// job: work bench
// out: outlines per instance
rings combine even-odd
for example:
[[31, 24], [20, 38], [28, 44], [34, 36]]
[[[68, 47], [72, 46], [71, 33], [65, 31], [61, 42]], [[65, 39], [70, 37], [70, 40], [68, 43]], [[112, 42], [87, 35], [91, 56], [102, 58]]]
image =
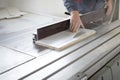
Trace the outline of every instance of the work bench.
[[[32, 41], [32, 34], [34, 31], [34, 29], [32, 28], [17, 32], [18, 33], [14, 32], [13, 33], [8, 35], [6, 34], [3, 35], [5, 36], [1, 36], [0, 47], [0, 61], [1, 59], [0, 66], [0, 80], [18, 80], [16, 79], [23, 80], [69, 80], [67, 79], [74, 80], [79, 80], [83, 78], [83, 80], [85, 80], [90, 77], [107, 63], [114, 57], [119, 54], [120, 50], [120, 21], [118, 20], [115, 21], [110, 24], [106, 25], [104, 25], [104, 24], [94, 28], [92, 29], [96, 30], [96, 34], [91, 37], [88, 38], [62, 51], [57, 51], [49, 49], [42, 47], [35, 46], [33, 42]], [[25, 30], [29, 30], [28, 32]], [[12, 34], [12, 38], [11, 36]]]

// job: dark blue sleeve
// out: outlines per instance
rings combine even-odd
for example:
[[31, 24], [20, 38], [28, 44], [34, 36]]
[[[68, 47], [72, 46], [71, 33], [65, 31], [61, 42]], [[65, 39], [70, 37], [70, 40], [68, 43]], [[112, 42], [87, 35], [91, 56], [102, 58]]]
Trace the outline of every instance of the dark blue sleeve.
[[64, 1], [64, 5], [70, 13], [72, 11], [74, 10], [77, 10], [76, 4], [76, 0], [62, 0]]

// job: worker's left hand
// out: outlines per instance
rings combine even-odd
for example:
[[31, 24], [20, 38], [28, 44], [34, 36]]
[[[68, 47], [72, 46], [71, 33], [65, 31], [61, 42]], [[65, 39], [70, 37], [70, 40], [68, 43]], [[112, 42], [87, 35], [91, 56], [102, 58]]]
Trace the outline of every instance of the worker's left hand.
[[106, 7], [107, 11], [106, 9], [106, 15], [109, 16], [111, 14], [112, 10], [112, 0], [108, 0], [106, 3]]

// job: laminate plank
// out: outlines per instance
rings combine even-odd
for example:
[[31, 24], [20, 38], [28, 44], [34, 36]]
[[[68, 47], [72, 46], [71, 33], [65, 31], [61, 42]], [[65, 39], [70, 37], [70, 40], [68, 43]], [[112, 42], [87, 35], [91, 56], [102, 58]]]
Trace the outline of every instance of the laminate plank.
[[[81, 29], [77, 32], [73, 33], [68, 30], [63, 31], [59, 33], [53, 35], [39, 40], [35, 42], [36, 44], [42, 46], [47, 47], [51, 49], [59, 50], [59, 51], [64, 49], [77, 43], [80, 42], [80, 41], [85, 39], [91, 36], [97, 32], [94, 30], [85, 29]], [[76, 36], [77, 35], [79, 36]]]

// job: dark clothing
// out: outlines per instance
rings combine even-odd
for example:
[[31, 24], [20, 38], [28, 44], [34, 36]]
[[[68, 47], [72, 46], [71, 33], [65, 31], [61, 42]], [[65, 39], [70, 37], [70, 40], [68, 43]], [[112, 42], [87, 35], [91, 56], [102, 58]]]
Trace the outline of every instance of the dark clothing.
[[81, 14], [91, 11], [101, 8], [103, 8], [105, 4], [105, 0], [63, 0], [64, 2], [64, 4], [69, 12], [73, 11], [74, 10], [78, 10]]

